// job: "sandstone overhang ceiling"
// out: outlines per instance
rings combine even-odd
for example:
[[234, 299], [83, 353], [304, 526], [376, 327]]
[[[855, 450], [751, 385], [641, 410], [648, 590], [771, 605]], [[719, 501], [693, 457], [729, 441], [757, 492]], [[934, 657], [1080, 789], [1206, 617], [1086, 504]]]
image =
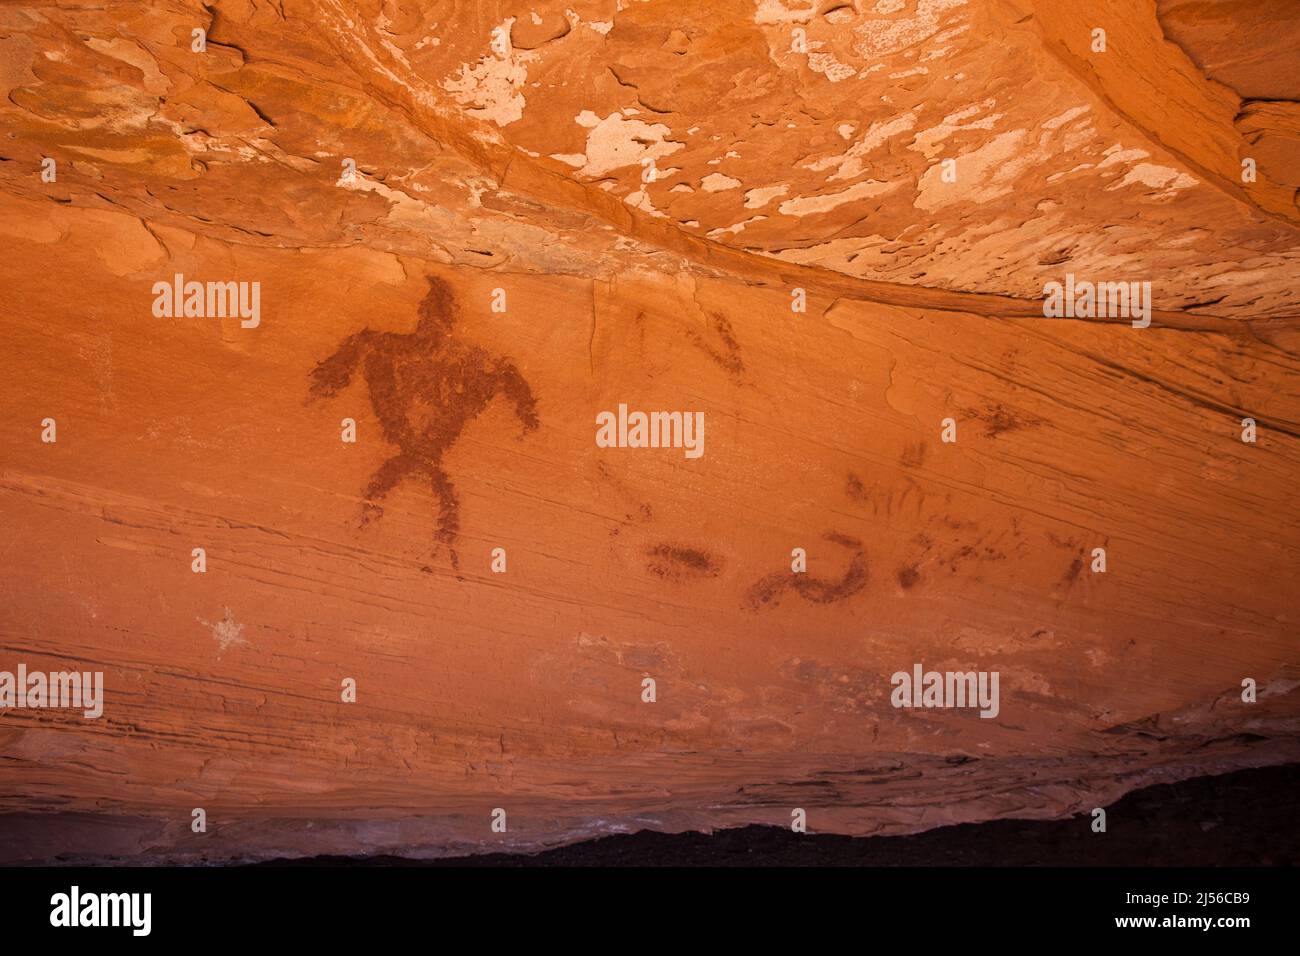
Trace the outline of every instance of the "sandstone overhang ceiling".
[[[319, 246], [359, 244], [483, 267], [582, 273], [637, 261], [663, 268], [764, 272], [759, 257], [838, 294], [991, 313], [1032, 314], [1045, 282], [1066, 273], [1150, 282], [1167, 325], [1197, 325], [1198, 317], [1285, 322], [1296, 316], [1298, 117], [1293, 85], [1295, 50], [1277, 41], [1298, 16], [1292, 4], [1139, 4], [1115, 0], [1086, 5], [1027, 0], [720, 0], [711, 3], [608, 0], [523, 5], [302, 0], [266, 3], [6, 7], [1, 14], [8, 158], [33, 162], [46, 155], [66, 161], [62, 202], [167, 214], [202, 232], [236, 241]], [[35, 197], [23, 162], [0, 164], [0, 180], [10, 192]], [[187, 41], [196, 24], [207, 30], [207, 54], [192, 53]], [[1104, 54], [1089, 47], [1098, 24], [1108, 31]], [[1254, 182], [1240, 181], [1246, 157], [1257, 162]], [[354, 162], [361, 175], [341, 182], [343, 161]]]

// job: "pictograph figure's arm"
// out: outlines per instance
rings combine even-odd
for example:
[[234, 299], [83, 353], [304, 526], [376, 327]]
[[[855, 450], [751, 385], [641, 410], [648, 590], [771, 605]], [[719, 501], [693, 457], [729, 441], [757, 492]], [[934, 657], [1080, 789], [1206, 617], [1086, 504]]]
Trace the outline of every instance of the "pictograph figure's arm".
[[348, 336], [333, 355], [319, 363], [311, 373], [311, 386], [310, 391], [312, 398], [330, 397], [336, 394], [348, 385], [360, 361], [371, 344], [373, 334], [370, 329]]
[[497, 364], [497, 380], [504, 395], [514, 404], [518, 417], [523, 421], [525, 433], [535, 430], [540, 426], [536, 408], [536, 401], [529, 386], [513, 364], [507, 361], [502, 361]]

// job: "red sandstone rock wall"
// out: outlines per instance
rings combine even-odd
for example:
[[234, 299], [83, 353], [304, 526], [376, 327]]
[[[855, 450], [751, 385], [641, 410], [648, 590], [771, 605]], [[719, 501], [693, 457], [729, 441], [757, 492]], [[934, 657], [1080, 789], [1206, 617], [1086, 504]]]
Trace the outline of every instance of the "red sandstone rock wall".
[[[0, 274], [3, 278], [0, 669], [103, 671], [103, 717], [62, 709], [0, 708], [0, 860], [119, 855], [156, 859], [531, 848], [615, 831], [788, 823], [797, 806], [819, 832], [898, 833], [1003, 816], [1061, 817], [1104, 804], [1138, 785], [1299, 757], [1295, 481], [1300, 423], [1296, 346], [1295, 118], [1283, 44], [1261, 63], [1216, 48], [1217, 21], [1185, 4], [892, 1], [836, 6], [735, 2], [540, 6], [309, 2], [0, 7]], [[999, 713], [892, 706], [891, 674], [924, 669], [1000, 673]], [[1149, 328], [1120, 317], [1045, 318], [1040, 297], [1066, 275], [1153, 285]], [[704, 450], [600, 447], [595, 417], [618, 408], [704, 413]], [[158, 315], [155, 283], [258, 282], [258, 319]], [[1296, 35], [1290, 13], [1233, 11], [1226, 21], [1246, 36]], [[1090, 51], [1093, 25], [1108, 28], [1108, 52]]]

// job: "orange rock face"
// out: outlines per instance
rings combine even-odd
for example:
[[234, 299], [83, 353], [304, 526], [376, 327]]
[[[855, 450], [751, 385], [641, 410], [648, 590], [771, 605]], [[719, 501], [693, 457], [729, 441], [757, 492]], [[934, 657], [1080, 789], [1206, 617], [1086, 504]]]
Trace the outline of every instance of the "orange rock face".
[[[1299, 22], [1290, 3], [983, 0], [451, 3], [250, 0], [215, 5], [9, 3], [0, 9], [0, 257], [4, 297], [0, 699], [0, 861], [61, 858], [220, 859], [323, 853], [524, 851], [612, 832], [766, 823], [853, 834], [911, 833], [951, 822], [1081, 814], [1144, 784], [1300, 759], [1298, 274]], [[87, 674], [75, 707], [64, 674]]]

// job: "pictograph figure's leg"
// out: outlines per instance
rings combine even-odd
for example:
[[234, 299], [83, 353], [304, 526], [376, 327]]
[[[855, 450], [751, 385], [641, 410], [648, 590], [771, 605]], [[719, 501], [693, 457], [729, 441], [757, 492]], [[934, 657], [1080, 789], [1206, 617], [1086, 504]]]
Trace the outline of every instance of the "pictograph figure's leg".
[[431, 481], [432, 487], [439, 500], [439, 525], [437, 535], [438, 541], [447, 546], [453, 568], [459, 570], [458, 555], [454, 547], [459, 527], [459, 500], [451, 481], [440, 465], [434, 465], [431, 471]]
[[362, 525], [367, 524], [383, 514], [383, 509], [376, 503], [385, 497], [415, 466], [415, 462], [408, 456], [402, 454], [389, 459], [376, 471], [363, 494], [365, 500], [362, 507]]

